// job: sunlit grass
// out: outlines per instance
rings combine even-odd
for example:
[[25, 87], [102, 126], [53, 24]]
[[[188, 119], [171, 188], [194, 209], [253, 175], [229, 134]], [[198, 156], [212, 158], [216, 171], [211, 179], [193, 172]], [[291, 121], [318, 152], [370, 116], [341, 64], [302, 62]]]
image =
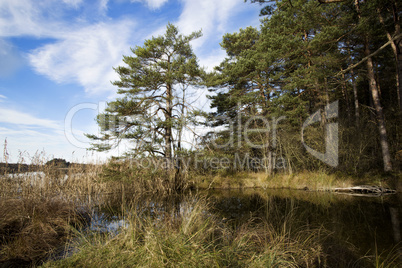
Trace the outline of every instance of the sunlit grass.
[[278, 174], [269, 175], [263, 172], [241, 172], [231, 175], [223, 175], [219, 174], [211, 175], [200, 175], [195, 186], [202, 188], [215, 188], [226, 189], [247, 188], [280, 189], [284, 188], [293, 189], [303, 189], [324, 191], [339, 187], [348, 187], [353, 186], [356, 180], [351, 177], [340, 176], [336, 174], [330, 174], [323, 172], [312, 172], [304, 171], [296, 174], [276, 173]]

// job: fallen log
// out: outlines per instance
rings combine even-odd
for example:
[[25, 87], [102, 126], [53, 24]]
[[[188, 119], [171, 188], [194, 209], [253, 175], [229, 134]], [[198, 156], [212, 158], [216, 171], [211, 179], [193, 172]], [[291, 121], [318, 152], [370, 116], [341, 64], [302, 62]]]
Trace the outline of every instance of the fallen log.
[[362, 186], [357, 186], [342, 188], [337, 188], [333, 189], [334, 192], [345, 193], [367, 194], [376, 194], [374, 195], [389, 194], [396, 193], [396, 191], [388, 188], [385, 188], [380, 186], [376, 186], [360, 185]]

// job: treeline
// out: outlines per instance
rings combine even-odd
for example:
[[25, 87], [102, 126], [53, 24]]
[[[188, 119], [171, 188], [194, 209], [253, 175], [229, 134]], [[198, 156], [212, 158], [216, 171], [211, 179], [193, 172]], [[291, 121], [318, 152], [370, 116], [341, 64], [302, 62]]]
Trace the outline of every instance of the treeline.
[[[225, 168], [235, 171], [249, 169], [258, 160], [257, 170], [293, 172], [303, 170], [325, 170], [358, 173], [370, 171], [398, 171], [401, 167], [401, 124], [402, 51], [399, 2], [395, 0], [358, 1], [354, 0], [317, 0], [267, 1], [250, 1], [262, 3], [261, 24], [258, 28], [248, 27], [237, 32], [225, 34], [221, 43], [228, 56], [213, 72], [208, 73], [200, 67], [189, 43], [202, 35], [199, 31], [187, 36], [182, 36], [174, 25], [169, 24], [165, 34], [145, 41], [144, 46], [132, 48], [133, 56], [124, 56], [125, 65], [114, 68], [121, 78], [113, 83], [122, 97], [109, 103], [104, 114], [100, 114], [97, 119], [102, 131], [101, 136], [87, 135], [94, 140], [93, 149], [108, 150], [123, 139], [133, 142], [133, 150], [127, 154], [137, 159], [153, 157], [166, 159], [177, 170], [184, 166], [183, 159], [194, 158], [197, 163], [205, 160], [213, 163], [224, 160]], [[213, 112], [209, 113], [195, 109], [190, 101], [191, 88], [208, 87]], [[189, 147], [182, 135], [192, 132], [197, 139]], [[193, 130], [196, 125], [205, 125], [210, 131], [202, 135]]]
[[23, 164], [11, 163], [0, 163], [0, 175], [2, 175], [8, 173], [12, 173], [29, 172], [33, 172], [38, 170], [40, 166], [38, 165]]
[[[273, 153], [284, 156], [288, 163], [288, 169], [308, 169], [327, 168], [353, 172], [373, 170], [400, 170], [401, 162], [397, 155], [401, 147], [401, 88], [402, 64], [400, 22], [400, 11], [396, 0], [370, 1], [300, 1], [257, 1], [251, 2], [269, 3], [260, 11], [263, 16], [259, 29], [249, 27], [224, 36], [221, 45], [227, 52], [227, 57], [210, 77], [209, 85], [213, 86], [212, 105], [218, 111], [211, 114], [210, 121], [214, 127], [232, 123], [234, 127], [214, 134], [214, 138], [224, 144], [231, 138], [244, 139], [233, 142], [246, 145], [235, 148], [222, 147], [222, 154], [246, 153], [262, 157]], [[328, 164], [309, 152], [307, 146], [315, 151], [333, 155], [338, 160]], [[244, 135], [244, 125], [259, 128], [265, 127], [271, 131]], [[338, 133], [338, 143], [333, 136], [331, 142], [327, 140], [331, 132], [327, 124], [335, 122], [333, 117], [337, 117], [338, 126], [331, 128]], [[316, 117], [316, 127], [305, 129], [307, 119], [317, 111], [321, 111]], [[325, 112], [325, 107], [337, 100], [336, 114], [330, 115]], [[264, 149], [256, 149], [255, 144], [266, 145]], [[267, 116], [271, 121], [264, 120]]]
[[42, 164], [36, 164], [14, 163], [0, 163], [0, 175], [6, 174], [17, 173], [33, 172], [40, 171], [56, 169], [79, 169], [83, 170], [92, 168], [94, 165], [90, 164], [72, 163], [60, 158], [55, 158], [44, 163]]

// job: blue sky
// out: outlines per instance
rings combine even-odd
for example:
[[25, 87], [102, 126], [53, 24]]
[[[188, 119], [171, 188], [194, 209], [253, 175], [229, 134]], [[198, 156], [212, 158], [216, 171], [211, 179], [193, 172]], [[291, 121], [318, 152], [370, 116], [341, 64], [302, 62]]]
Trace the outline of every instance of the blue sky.
[[[10, 162], [16, 162], [22, 155], [29, 164], [36, 152], [45, 152], [47, 158], [57, 157], [72, 161], [86, 162], [121, 153], [125, 148], [119, 148], [107, 154], [88, 152], [89, 142], [82, 133], [98, 134], [98, 128], [94, 119], [106, 102], [116, 98], [116, 88], [109, 82], [119, 79], [112, 68], [122, 65], [122, 56], [131, 54], [129, 47], [142, 46], [144, 40], [164, 33], [166, 25], [169, 21], [177, 26], [184, 35], [202, 29], [203, 36], [191, 43], [199, 60], [199, 64], [210, 70], [225, 57], [225, 52], [219, 47], [223, 34], [250, 26], [258, 27], [260, 6], [239, 0], [72, 0], [0, 0], [0, 141], [2, 145], [7, 138], [8, 157]], [[195, 93], [200, 95], [198, 106], [207, 106], [204, 89]], [[4, 156], [2, 152], [0, 160], [4, 162]]]

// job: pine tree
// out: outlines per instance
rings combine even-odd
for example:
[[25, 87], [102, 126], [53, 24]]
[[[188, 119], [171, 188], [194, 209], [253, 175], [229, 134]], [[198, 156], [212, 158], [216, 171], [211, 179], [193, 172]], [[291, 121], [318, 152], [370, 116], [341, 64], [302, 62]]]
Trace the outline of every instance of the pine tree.
[[[219, 115], [237, 123], [240, 116], [244, 122], [251, 117], [265, 116], [269, 121], [284, 115], [287, 119], [286, 132], [297, 134], [291, 139], [296, 139], [300, 145], [300, 137], [297, 137], [301, 127], [308, 114], [328, 104], [331, 98], [336, 94], [335, 89], [342, 82], [331, 78], [332, 74], [339, 71], [345, 56], [340, 53], [336, 39], [343, 30], [331, 25], [338, 20], [337, 14], [339, 11], [337, 7], [327, 6], [320, 6], [311, 1], [300, 0], [289, 3], [278, 1], [277, 6], [282, 7], [277, 9], [271, 9], [271, 17], [263, 19], [260, 31], [251, 27], [232, 34], [226, 34], [223, 38], [221, 45], [226, 51], [228, 56], [219, 66], [213, 80], [213, 90], [218, 94], [212, 97], [212, 107], [218, 108], [213, 118]], [[268, 150], [275, 150], [277, 136], [273, 133], [264, 136], [256, 133], [254, 139], [263, 138], [258, 143], [269, 144]], [[253, 150], [253, 154], [260, 156], [265, 156], [269, 153], [262, 150]], [[257, 120], [255, 128], [264, 129], [264, 122]], [[220, 118], [214, 124], [228, 123]], [[225, 132], [220, 131], [224, 143]]]
[[200, 84], [202, 71], [198, 64], [189, 42], [201, 36], [201, 32], [194, 32], [187, 36], [180, 35], [177, 28], [173, 24], [168, 24], [166, 32], [163, 36], [154, 37], [145, 41], [143, 47], [138, 46], [131, 50], [134, 56], [123, 56], [123, 62], [127, 65], [114, 68], [121, 78], [113, 83], [118, 89], [118, 94], [123, 96], [107, 104], [105, 113], [98, 115], [97, 122], [101, 129], [101, 136], [86, 135], [94, 141], [93, 148], [101, 151], [111, 149], [114, 144], [123, 140], [131, 141], [135, 147], [133, 153], [137, 155], [154, 156], [160, 156], [170, 159], [176, 154], [175, 149], [179, 148], [183, 126], [180, 121], [183, 117], [182, 113], [186, 104], [182, 92], [189, 86], [196, 86]]

